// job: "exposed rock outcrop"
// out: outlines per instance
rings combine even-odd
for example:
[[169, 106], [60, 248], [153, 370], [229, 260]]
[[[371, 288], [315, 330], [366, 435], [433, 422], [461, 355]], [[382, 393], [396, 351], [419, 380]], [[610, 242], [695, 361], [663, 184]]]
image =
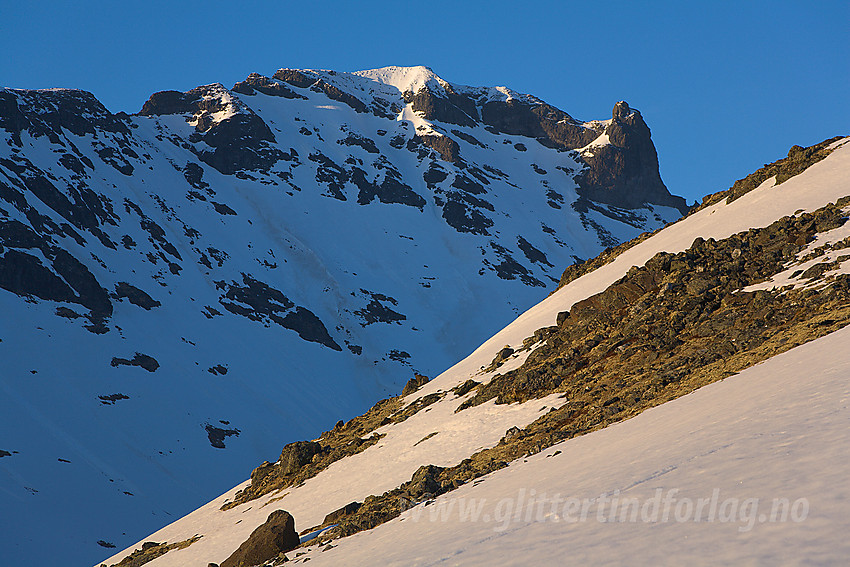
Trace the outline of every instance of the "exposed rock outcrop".
[[635, 208], [647, 202], [675, 207], [685, 214], [688, 208], [684, 199], [670, 195], [659, 174], [657, 153], [650, 136], [650, 131], [639, 111], [630, 108], [626, 102], [620, 101], [613, 107], [612, 120], [602, 134], [608, 138], [608, 143], [590, 146], [581, 153], [581, 158], [589, 166], [577, 176], [581, 195], [587, 199], [624, 208]]
[[[241, 170], [268, 170], [274, 163], [283, 158], [282, 152], [273, 146], [275, 138], [271, 130], [259, 116], [237, 100], [220, 83], [195, 88], [185, 93], [174, 91], [164, 91], [153, 94], [139, 112], [139, 116], [154, 116], [176, 114], [191, 114], [194, 120], [196, 132], [190, 137], [193, 152], [203, 161], [224, 174], [233, 174]], [[280, 89], [252, 74], [239, 89], [244, 92], [253, 85], [261, 92], [267, 91], [288, 98], [285, 93], [292, 91], [274, 83]], [[216, 113], [225, 113], [224, 117], [215, 116]], [[196, 145], [201, 141], [205, 145]]]

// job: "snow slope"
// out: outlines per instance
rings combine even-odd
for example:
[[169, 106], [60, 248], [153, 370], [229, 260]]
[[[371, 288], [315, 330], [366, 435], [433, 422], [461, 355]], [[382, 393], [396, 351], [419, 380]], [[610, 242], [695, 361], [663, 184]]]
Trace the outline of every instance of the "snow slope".
[[692, 393], [600, 431], [566, 441], [489, 475], [483, 483], [464, 486], [377, 528], [337, 541], [330, 551], [315, 550], [294, 560], [296, 564], [311, 559], [310, 565], [374, 565], [399, 566], [462, 565], [466, 566], [575, 564], [712, 565], [843, 565], [850, 556], [847, 470], [850, 465], [850, 329], [844, 328]]
[[[406, 102], [399, 88], [443, 83], [421, 68], [359, 74], [301, 71], [309, 82], [299, 86], [268, 78], [266, 87], [207, 85], [186, 93], [159, 93], [139, 116], [115, 116], [83, 90], [0, 91], [0, 430], [0, 506], [15, 522], [3, 531], [4, 561], [49, 563], [60, 549], [69, 564], [93, 561], [184, 515], [238, 481], [256, 464], [275, 457], [286, 442], [310, 437], [364, 411], [377, 399], [397, 393], [415, 371], [432, 376], [448, 367], [546, 294], [566, 265], [679, 217], [677, 209], [649, 204], [629, 211], [606, 205], [581, 210], [574, 177], [582, 166], [575, 152], [543, 146], [533, 137], [495, 133], [480, 123], [464, 126], [426, 119]], [[454, 162], [421, 141], [423, 135], [457, 138]], [[493, 419], [498, 428], [531, 419], [540, 407]], [[56, 529], [41, 529], [46, 516]]]
[[[844, 526], [838, 515], [847, 492], [834, 491], [842, 465], [821, 473], [812, 463], [821, 448], [842, 463], [847, 461], [845, 434], [837, 432], [847, 424], [848, 331], [844, 330], [771, 360], [735, 377], [598, 433], [570, 441], [485, 478], [482, 487], [466, 486], [442, 497], [439, 503], [482, 495], [488, 499], [484, 510], [493, 520], [499, 500], [512, 497], [520, 487], [588, 499], [615, 489], [649, 499], [657, 488], [681, 488], [690, 499], [709, 498], [717, 487], [724, 499], [810, 498], [812, 520], [754, 527], [736, 536], [740, 522], [718, 522], [717, 531], [696, 532], [702, 524], [671, 525], [624, 523], [621, 532], [606, 531], [607, 525], [583, 521], [575, 529], [589, 537], [584, 557], [614, 562], [625, 550], [615, 545], [606, 556], [600, 542], [606, 533], [630, 541], [660, 532], [661, 544], [686, 536], [695, 538], [702, 554], [724, 534], [744, 543], [765, 532], [778, 533], [760, 544], [755, 554], [770, 554], [786, 530], [800, 528], [793, 537], [813, 549], [819, 541], [806, 535], [821, 530], [828, 541]], [[485, 404], [453, 414], [466, 397], [447, 396], [406, 421], [379, 429], [388, 435], [380, 444], [336, 463], [301, 486], [220, 512], [220, 506], [244, 484], [108, 560], [111, 565], [145, 541], [178, 542], [202, 533], [203, 538], [185, 550], [171, 552], [151, 562], [151, 566], [200, 564], [223, 561], [276, 507], [292, 512], [300, 529], [318, 524], [327, 513], [366, 494], [378, 494], [408, 479], [420, 464], [455, 464], [479, 448], [494, 446], [509, 424], [522, 426], [560, 401], [556, 398], [503, 406]], [[537, 329], [554, 324], [558, 313], [602, 290], [660, 251], [675, 252], [687, 249], [696, 237], [721, 239], [750, 228], [766, 226], [783, 216], [814, 210], [849, 194], [850, 138], [836, 142], [833, 154], [776, 187], [772, 180], [729, 204], [721, 202], [675, 223], [618, 256], [614, 261], [569, 283], [511, 323], [466, 358], [411, 395], [405, 401], [448, 390], [472, 377], [482, 383], [494, 375], [482, 371], [504, 345], [518, 346]], [[495, 534], [493, 522], [413, 526], [409, 516], [344, 541], [333, 552], [312, 554], [312, 558], [353, 565], [396, 560], [397, 564], [482, 563], [507, 554], [517, 558], [527, 537], [529, 557], [556, 560], [580, 545], [571, 541], [567, 547], [542, 545], [556, 537], [563, 524], [528, 521]], [[446, 555], [434, 555], [432, 530], [442, 530], [451, 551]], [[821, 425], [836, 433], [835, 442], [818, 436], [817, 443], [801, 442], [816, 434]], [[498, 372], [520, 366], [527, 351], [514, 355]], [[787, 447], [791, 454], [787, 469], [777, 455], [778, 447]], [[757, 485], [762, 463], [770, 464], [767, 484]], [[409, 547], [397, 545], [408, 529], [416, 530]], [[434, 431], [438, 434], [415, 448], [413, 442]], [[737, 543], [728, 553], [739, 560], [743, 553]], [[833, 547], [824, 558], [839, 557], [842, 548]], [[648, 550], [657, 545], [651, 538], [639, 547]], [[562, 484], [575, 473], [580, 484]], [[462, 435], [458, 435], [457, 415], [463, 416]], [[454, 442], [438, 443], [445, 432]], [[801, 377], [800, 368], [816, 369]], [[690, 475], [705, 478], [690, 484]], [[755, 562], [761, 555], [742, 556]], [[816, 516], [815, 502], [825, 516]], [[776, 386], [765, 385], [778, 375]], [[795, 480], [807, 489], [796, 491]]]

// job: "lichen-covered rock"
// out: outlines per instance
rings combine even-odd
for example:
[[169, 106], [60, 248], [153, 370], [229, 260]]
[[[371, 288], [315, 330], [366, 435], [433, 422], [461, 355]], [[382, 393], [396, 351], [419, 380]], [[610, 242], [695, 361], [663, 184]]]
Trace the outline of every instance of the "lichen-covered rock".
[[314, 456], [322, 451], [322, 447], [319, 443], [312, 441], [298, 441], [286, 445], [282, 451], [280, 456], [281, 474], [288, 475], [296, 474], [301, 468], [311, 462]]
[[403, 389], [401, 395], [406, 396], [414, 392], [429, 382], [430, 379], [426, 376], [417, 373], [414, 377], [409, 380]]

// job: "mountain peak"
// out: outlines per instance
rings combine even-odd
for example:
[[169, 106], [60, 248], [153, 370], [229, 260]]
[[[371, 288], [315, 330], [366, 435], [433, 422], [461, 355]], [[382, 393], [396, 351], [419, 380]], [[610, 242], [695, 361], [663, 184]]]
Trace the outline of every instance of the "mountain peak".
[[429, 67], [420, 65], [408, 67], [391, 66], [375, 69], [353, 72], [354, 75], [374, 80], [396, 88], [402, 93], [409, 92], [415, 93], [425, 87], [441, 89], [449, 83], [441, 78]]

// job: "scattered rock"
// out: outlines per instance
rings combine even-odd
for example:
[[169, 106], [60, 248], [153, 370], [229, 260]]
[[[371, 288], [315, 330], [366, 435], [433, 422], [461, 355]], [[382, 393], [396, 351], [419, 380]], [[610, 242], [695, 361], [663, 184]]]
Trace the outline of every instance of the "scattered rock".
[[129, 397], [125, 395], [120, 393], [105, 395], [98, 396], [102, 404], [109, 405], [114, 405], [116, 401], [121, 400], [129, 399]]
[[378, 293], [370, 292], [361, 288], [360, 292], [371, 298], [370, 302], [362, 309], [353, 312], [364, 321], [361, 325], [366, 326], [377, 322], [386, 323], [391, 323], [403, 321], [408, 318], [404, 315], [397, 312], [384, 304], [388, 303], [396, 307], [397, 302], [394, 298]]
[[239, 429], [231, 428], [233, 429], [225, 429], [214, 426], [208, 423], [203, 426], [207, 433], [209, 442], [214, 448], [225, 449], [224, 438], [231, 436], [237, 436], [241, 433]]
[[137, 366], [142, 368], [149, 372], [154, 372], [158, 369], [160, 365], [157, 360], [151, 356], [137, 352], [132, 359], [126, 359], [117, 357], [113, 357], [110, 364], [113, 367], [124, 366]]
[[161, 302], [155, 300], [145, 292], [138, 288], [126, 282], [119, 282], [115, 284], [115, 294], [118, 299], [127, 298], [133, 304], [141, 307], [146, 310], [161, 306]]

